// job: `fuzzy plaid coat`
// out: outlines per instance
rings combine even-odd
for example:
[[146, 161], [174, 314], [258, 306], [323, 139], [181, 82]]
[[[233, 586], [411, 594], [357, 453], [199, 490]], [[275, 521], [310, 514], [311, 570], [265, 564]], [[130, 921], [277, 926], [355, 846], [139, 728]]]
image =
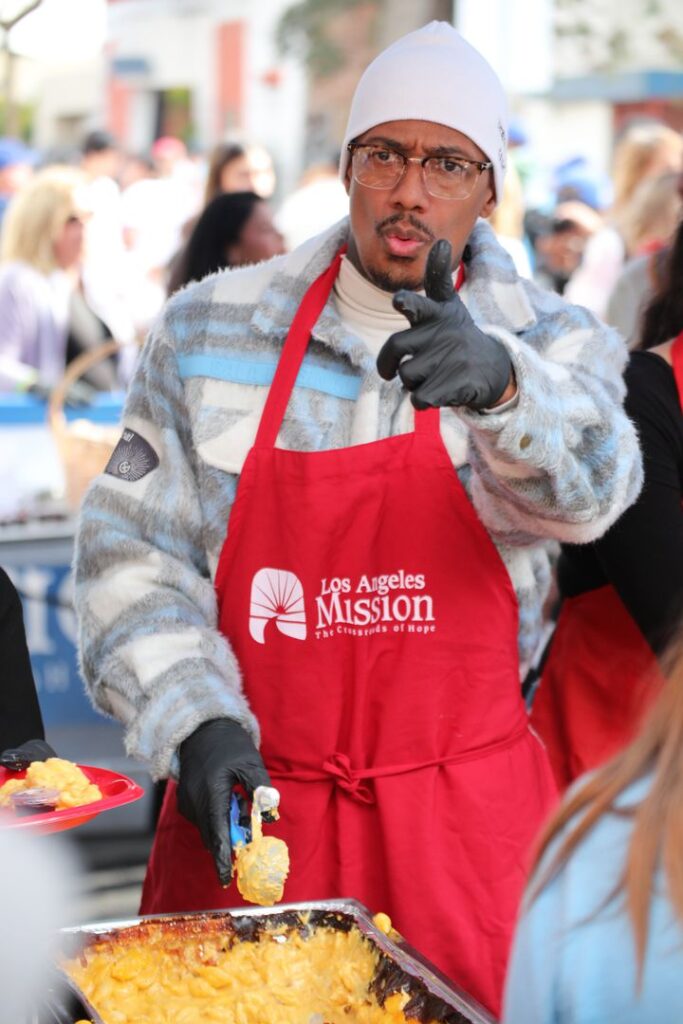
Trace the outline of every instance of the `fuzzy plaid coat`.
[[[176, 772], [178, 744], [204, 721], [223, 716], [237, 718], [258, 738], [258, 726], [242, 691], [240, 669], [227, 642], [218, 632], [213, 580], [239, 477], [287, 331], [302, 296], [349, 234], [347, 220], [288, 254], [257, 266], [223, 272], [189, 286], [170, 300], [145, 346], [124, 410], [124, 436], [109, 468], [91, 486], [82, 508], [75, 567], [82, 670], [95, 705], [127, 725], [127, 751], [148, 763], [157, 778]], [[587, 542], [602, 534], [636, 497], [641, 483], [641, 463], [635, 430], [622, 411], [625, 347], [619, 336], [589, 313], [520, 279], [486, 222], [480, 221], [470, 237], [471, 258], [461, 295], [478, 325], [506, 345], [515, 367], [520, 399], [512, 410], [486, 415], [451, 408], [441, 411], [442, 435], [465, 488], [507, 567], [518, 598], [520, 662], [523, 666], [537, 645], [542, 604], [549, 584], [549, 541]], [[340, 322], [332, 295], [316, 326], [279, 436], [278, 445], [307, 452], [364, 443], [413, 429], [412, 408], [398, 380], [383, 382], [363, 338], [349, 334]]]

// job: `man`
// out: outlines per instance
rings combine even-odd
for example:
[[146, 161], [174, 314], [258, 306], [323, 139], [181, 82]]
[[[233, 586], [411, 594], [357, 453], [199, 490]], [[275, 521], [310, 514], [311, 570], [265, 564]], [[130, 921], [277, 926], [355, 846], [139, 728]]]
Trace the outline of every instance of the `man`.
[[350, 197], [350, 219], [268, 264], [212, 277], [178, 294], [146, 346], [126, 407], [123, 438], [84, 506], [76, 568], [84, 672], [98, 706], [126, 722], [128, 750], [150, 762], [154, 775], [178, 780], [168, 788], [143, 897], [144, 912], [235, 905], [230, 869], [227, 806], [234, 784], [248, 792], [271, 779], [281, 792], [280, 819], [271, 829], [291, 846], [288, 901], [350, 895], [389, 913], [404, 936], [495, 1012], [530, 843], [554, 796], [545, 754], [529, 730], [519, 690], [520, 661], [534, 649], [548, 577], [547, 538], [589, 540], [605, 530], [639, 490], [640, 466], [635, 435], [621, 408], [623, 344], [591, 316], [520, 280], [484, 222], [501, 192], [505, 158], [505, 102], [495, 73], [451, 26], [436, 22], [398, 41], [369, 65], [354, 95], [340, 169]]
[[[87, 133], [81, 143], [81, 167], [85, 180], [81, 193], [82, 202], [89, 214], [85, 227], [85, 246], [81, 274], [84, 293], [89, 309], [101, 322], [96, 323], [78, 298], [72, 304], [74, 316], [81, 325], [81, 348], [92, 347], [111, 336], [125, 346], [118, 359], [120, 378], [128, 381], [137, 354], [135, 326], [131, 311], [132, 276], [124, 243], [122, 202], [118, 179], [122, 164], [122, 154], [116, 138], [107, 131], [96, 129]], [[97, 368], [94, 376], [99, 377], [98, 386], [111, 389], [118, 385], [111, 366], [108, 362]]]

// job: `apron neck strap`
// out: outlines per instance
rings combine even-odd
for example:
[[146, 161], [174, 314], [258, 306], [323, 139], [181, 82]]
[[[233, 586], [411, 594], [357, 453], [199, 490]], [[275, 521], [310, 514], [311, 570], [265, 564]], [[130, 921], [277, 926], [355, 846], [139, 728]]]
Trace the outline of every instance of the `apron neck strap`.
[[[285, 415], [286, 408], [307, 348], [311, 333], [326, 303], [339, 271], [341, 260], [346, 250], [344, 245], [336, 254], [328, 268], [310, 285], [301, 302], [290, 326], [266, 400], [255, 440], [255, 447], [273, 447]], [[415, 412], [415, 433], [420, 434], [438, 434], [440, 430], [440, 410], [436, 408]], [[454, 289], [459, 290], [465, 279], [464, 265], [461, 261], [458, 267]]]
[[421, 411], [415, 410], [414, 415], [415, 433], [418, 435], [436, 435], [440, 434], [440, 408], [429, 408]]
[[674, 340], [671, 352], [672, 364], [681, 406], [683, 409], [683, 331]]
[[345, 250], [345, 246], [337, 252], [328, 268], [310, 285], [299, 306], [289, 329], [266, 401], [256, 437], [256, 446], [261, 447], [272, 447], [275, 443], [313, 328], [323, 310], [338, 274], [342, 256]]

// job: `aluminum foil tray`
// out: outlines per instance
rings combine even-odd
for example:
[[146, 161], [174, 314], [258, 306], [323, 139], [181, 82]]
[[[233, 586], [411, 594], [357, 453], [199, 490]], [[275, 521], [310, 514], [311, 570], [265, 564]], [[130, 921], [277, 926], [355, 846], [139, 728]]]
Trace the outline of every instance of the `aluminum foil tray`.
[[[215, 911], [138, 917], [125, 920], [92, 923], [84, 926], [63, 929], [61, 933], [64, 956], [73, 957], [94, 939], [108, 934], [112, 935], [148, 921], [191, 922], [195, 925], [200, 918], [229, 918], [237, 932], [249, 937], [261, 926], [295, 925], [313, 930], [317, 927], [333, 927], [348, 930], [355, 927], [377, 946], [382, 955], [379, 968], [372, 985], [373, 991], [381, 998], [399, 990], [409, 990], [412, 999], [403, 1012], [413, 1021], [436, 1021], [442, 1024], [495, 1024], [495, 1020], [481, 1005], [450, 981], [424, 957], [395, 933], [391, 937], [378, 930], [367, 907], [352, 899], [329, 900], [282, 904], [275, 907], [254, 907]], [[67, 978], [68, 985], [94, 1024], [106, 1024], [71, 978]]]

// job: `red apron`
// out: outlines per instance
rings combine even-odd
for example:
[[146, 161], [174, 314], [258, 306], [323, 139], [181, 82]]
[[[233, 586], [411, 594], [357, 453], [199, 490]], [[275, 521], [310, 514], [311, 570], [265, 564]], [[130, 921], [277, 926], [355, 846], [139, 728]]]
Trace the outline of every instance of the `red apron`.
[[[281, 797], [281, 820], [268, 829], [290, 846], [291, 872], [284, 891], [287, 902], [351, 896], [390, 916], [403, 935], [457, 982], [496, 1013], [499, 1008], [509, 943], [534, 838], [556, 795], [543, 747], [530, 731], [520, 689], [517, 648], [518, 617], [515, 595], [506, 569], [464, 491], [440, 437], [438, 409], [415, 414], [415, 432], [355, 447], [306, 453], [275, 448], [275, 442], [310, 333], [332, 287], [340, 257], [309, 289], [293, 322], [264, 409], [256, 441], [245, 462], [216, 576], [221, 629], [230, 642], [243, 672], [244, 689], [262, 730], [261, 753]], [[239, 905], [237, 888], [221, 889], [198, 831], [177, 813], [174, 785], [166, 795], [144, 889], [143, 913]]]
[[[654, 654], [612, 585], [608, 584], [564, 601], [532, 710], [532, 724], [546, 745], [558, 786], [563, 790], [578, 776], [608, 760], [635, 737], [645, 714], [658, 694], [662, 681]], [[675, 341], [672, 350], [673, 370], [683, 406], [683, 333]]]

